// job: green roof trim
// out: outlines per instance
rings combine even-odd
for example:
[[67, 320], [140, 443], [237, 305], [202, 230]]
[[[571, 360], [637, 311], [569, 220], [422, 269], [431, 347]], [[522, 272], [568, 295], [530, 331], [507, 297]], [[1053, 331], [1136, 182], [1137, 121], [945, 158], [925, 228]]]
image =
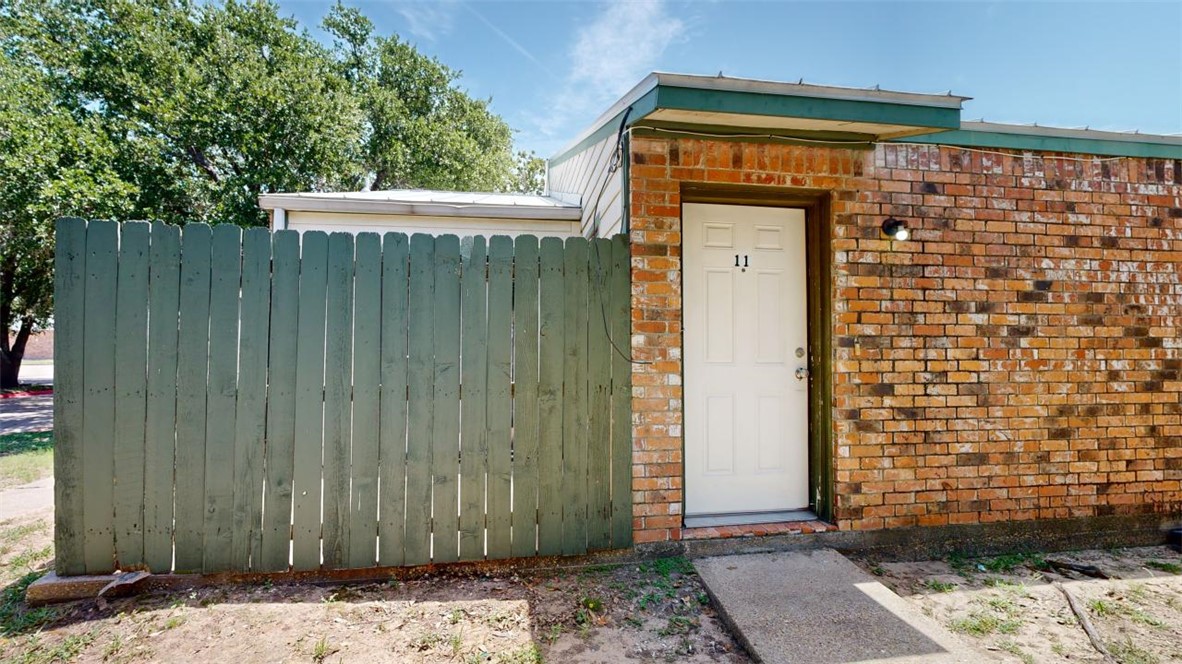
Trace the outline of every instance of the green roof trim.
[[999, 130], [956, 129], [950, 131], [891, 139], [886, 142], [918, 143], [983, 148], [993, 148], [1047, 152], [1087, 154], [1101, 156], [1118, 156], [1144, 158], [1182, 159], [1182, 137], [1173, 142], [1169, 137], [1146, 136], [1139, 141], [1136, 134], [1112, 136], [1112, 132], [1091, 132], [1095, 134], [1105, 134], [1113, 137], [1099, 137], [1056, 135], [1056, 130], [1044, 128], [1040, 134], [1028, 129], [1022, 132]]
[[727, 90], [716, 90], [663, 86], [658, 86], [657, 108], [724, 113], [889, 124], [917, 127], [955, 129], [960, 128], [960, 110], [955, 108], [893, 103], [880, 101], [869, 101], [758, 93]]
[[[549, 164], [551, 168], [556, 166], [577, 155], [587, 148], [618, 132], [621, 120], [628, 109], [624, 109], [606, 121], [601, 123], [596, 130], [581, 140], [550, 159]], [[657, 90], [654, 88], [631, 104], [632, 111], [629, 117], [628, 126], [632, 126], [637, 120], [646, 116], [656, 108]]]

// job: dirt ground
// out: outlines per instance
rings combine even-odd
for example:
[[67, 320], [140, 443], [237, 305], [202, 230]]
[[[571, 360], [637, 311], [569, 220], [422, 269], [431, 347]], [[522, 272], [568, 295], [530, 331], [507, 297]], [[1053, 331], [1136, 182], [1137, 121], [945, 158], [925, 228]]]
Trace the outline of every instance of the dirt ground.
[[[1051, 583], [1057, 580], [1072, 594], [1112, 656], [1123, 664], [1146, 664], [1182, 662], [1182, 556], [1165, 546], [1036, 554], [1020, 554], [983, 558], [951, 557], [945, 560], [905, 563], [879, 563], [867, 558], [856, 560], [883, 583], [979, 649], [995, 654], [1007, 653], [1022, 662], [1104, 662], [1103, 656], [1093, 647], [1061, 590]], [[1099, 579], [1069, 569], [1070, 565], [1098, 570], [1110, 579]]]
[[0, 524], [0, 541], [12, 540], [0, 556], [0, 583], [7, 587], [0, 608], [0, 628], [13, 632], [0, 637], [0, 661], [9, 662], [211, 662], [441, 662], [525, 664], [540, 662], [599, 662], [642, 661], [702, 663], [750, 661], [718, 620], [692, 567], [682, 558], [663, 559], [637, 565], [556, 570], [504, 577], [435, 578], [403, 582], [327, 587], [304, 585], [262, 585], [196, 589], [101, 601], [88, 600], [46, 609], [30, 609], [21, 602], [23, 576], [47, 567], [51, 559], [51, 512]]

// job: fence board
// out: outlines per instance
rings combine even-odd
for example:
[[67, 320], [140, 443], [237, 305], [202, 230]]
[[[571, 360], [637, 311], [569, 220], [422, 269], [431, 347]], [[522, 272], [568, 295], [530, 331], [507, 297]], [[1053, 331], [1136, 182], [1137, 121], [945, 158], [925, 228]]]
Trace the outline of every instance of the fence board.
[[460, 493], [460, 560], [481, 560], [485, 553], [485, 523], [487, 440], [487, 415], [486, 390], [488, 370], [487, 357], [488, 291], [486, 278], [487, 256], [485, 237], [478, 237], [464, 239], [462, 273], [463, 298], [462, 323], [462, 388]]
[[432, 519], [433, 542], [432, 561], [437, 562], [452, 562], [458, 560], [458, 510], [459, 378], [460, 323], [459, 242], [457, 236], [445, 235], [436, 238], [435, 283], [435, 314], [434, 415], [432, 443], [433, 504]]
[[150, 226], [143, 222], [128, 222], [121, 229], [115, 312], [115, 361], [114, 516], [115, 550], [117, 565], [124, 568], [143, 563], [144, 470], [147, 350], [148, 257], [150, 250]]
[[609, 349], [612, 372], [611, 413], [611, 438], [612, 548], [626, 548], [632, 545], [632, 461], [631, 382], [630, 343], [631, 327], [630, 250], [625, 234], [612, 238], [612, 268], [609, 280], [610, 306], [608, 313], [612, 340], [616, 347]]
[[182, 254], [178, 342], [175, 504], [175, 572], [196, 572], [202, 569], [202, 553], [204, 509], [207, 383], [210, 311], [211, 228], [204, 224], [189, 224], [182, 229]]
[[406, 531], [406, 499], [408, 328], [409, 238], [402, 233], [388, 233], [383, 237], [381, 324], [381, 392], [379, 440], [380, 473], [379, 532], [379, 564], [384, 566], [401, 565], [404, 561], [404, 543]]
[[563, 360], [565, 336], [565, 298], [564, 249], [560, 238], [543, 238], [540, 244], [540, 324], [538, 405], [540, 428], [538, 463], [539, 469], [538, 555], [555, 555], [562, 552], [563, 475], [562, 447], [563, 439]]
[[53, 422], [54, 436], [55, 566], [59, 574], [72, 575], [85, 573], [84, 544], [85, 539], [84, 462], [84, 401], [85, 383], [83, 346], [85, 337], [86, 236], [88, 224], [82, 219], [62, 218], [55, 225], [56, 246], [54, 284], [56, 341], [54, 345], [55, 386], [53, 397], [55, 415]]
[[610, 295], [608, 288], [611, 266], [611, 241], [606, 239], [594, 239], [589, 246], [588, 277], [589, 281], [588, 342], [585, 347], [585, 357], [597, 359], [588, 363], [589, 432], [587, 461], [588, 513], [587, 549], [592, 550], [609, 549], [611, 542], [611, 487], [610, 483], [611, 433], [610, 416], [605, 417], [600, 414], [610, 413], [610, 349], [608, 343], [607, 299]]
[[266, 229], [256, 228], [244, 232], [242, 246], [241, 317], [238, 391], [236, 397], [231, 565], [233, 569], [246, 570], [260, 564], [263, 487], [263, 456], [266, 433], [266, 414], [268, 371], [268, 347], [271, 271], [271, 235]]
[[512, 501], [512, 555], [516, 557], [533, 556], [536, 551], [536, 543], [538, 468], [538, 243], [536, 236], [521, 235], [515, 239], [514, 288], [513, 444], [512, 465], [513, 482]]
[[238, 325], [240, 316], [241, 252], [242, 243], [241, 228], [230, 225], [219, 225], [213, 229], [211, 272], [209, 362], [205, 468], [204, 571], [211, 572], [229, 569], [232, 547], [233, 506], [238, 348]]
[[380, 237], [373, 233], [360, 233], [356, 239], [353, 351], [353, 422], [350, 463], [352, 480], [348, 514], [349, 550], [348, 567], [357, 568], [374, 566], [377, 560], [376, 539], [377, 535], [379, 452], [379, 386], [381, 365], [376, 359], [380, 357], [382, 261]]
[[487, 422], [488, 430], [488, 505], [487, 512], [488, 534], [488, 557], [495, 559], [508, 558], [511, 553], [511, 486], [512, 480], [511, 417], [513, 270], [513, 240], [506, 236], [495, 236], [490, 240], [488, 324], [487, 342], [488, 354]]
[[180, 249], [180, 228], [155, 222], [151, 229], [150, 251], [147, 394], [145, 426], [146, 431], [144, 505], [144, 561], [152, 571], [163, 572], [171, 570], [173, 550], [173, 495], [177, 401], [178, 322], [181, 254]]
[[583, 238], [567, 238], [565, 255], [566, 288], [565, 297], [566, 325], [564, 346], [563, 447], [563, 553], [569, 555], [586, 551], [587, 517], [587, 426], [589, 419], [587, 404], [587, 369], [586, 352], [588, 336], [587, 323], [588, 294], [587, 279], [588, 242]]
[[260, 562], [251, 566], [258, 571], [280, 571], [288, 569], [291, 552], [296, 402], [296, 387], [298, 355], [297, 334], [299, 318], [300, 238], [296, 231], [281, 231], [274, 234], [272, 241], [271, 315], [268, 350], [269, 364], [265, 456], [265, 480], [262, 537]]
[[409, 278], [409, 301], [408, 416], [407, 432], [404, 565], [421, 565], [431, 561], [431, 509], [432, 489], [431, 444], [433, 437], [434, 376], [435, 238], [424, 234], [416, 234], [410, 239]]
[[327, 325], [325, 382], [322, 528], [324, 567], [330, 570], [346, 566], [349, 556], [349, 530], [351, 418], [353, 305], [353, 237], [351, 233], [337, 232], [330, 235], [327, 301]]
[[86, 236], [86, 297], [84, 306], [85, 326], [83, 374], [87, 376], [83, 422], [83, 460], [86, 471], [83, 487], [84, 501], [91, 509], [86, 510], [84, 550], [86, 571], [93, 574], [112, 571], [114, 564], [113, 478], [114, 474], [115, 401], [113, 388], [115, 373], [115, 316], [117, 275], [118, 227], [115, 222], [91, 222]]
[[328, 237], [324, 232], [310, 231], [303, 234], [300, 279], [297, 350], [294, 464], [292, 560], [294, 570], [312, 570], [320, 567], [321, 505], [324, 367], [325, 354], [328, 248]]

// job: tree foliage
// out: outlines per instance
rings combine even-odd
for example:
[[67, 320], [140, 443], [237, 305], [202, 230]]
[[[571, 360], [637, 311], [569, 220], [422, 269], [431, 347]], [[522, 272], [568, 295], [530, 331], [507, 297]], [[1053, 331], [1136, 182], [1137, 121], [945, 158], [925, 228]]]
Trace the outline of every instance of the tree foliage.
[[334, 43], [323, 45], [267, 0], [228, 0], [220, 4], [186, 0], [11, 0], [0, 4], [0, 243], [0, 338], [6, 385], [14, 381], [28, 331], [48, 321], [52, 304], [52, 220], [61, 215], [257, 225], [267, 222], [256, 198], [266, 192], [409, 188], [540, 192], [544, 167], [534, 155], [512, 152], [512, 130], [490, 110], [490, 100], [474, 99], [459, 86], [459, 74], [395, 36], [379, 36], [362, 12], [337, 4], [323, 22]]

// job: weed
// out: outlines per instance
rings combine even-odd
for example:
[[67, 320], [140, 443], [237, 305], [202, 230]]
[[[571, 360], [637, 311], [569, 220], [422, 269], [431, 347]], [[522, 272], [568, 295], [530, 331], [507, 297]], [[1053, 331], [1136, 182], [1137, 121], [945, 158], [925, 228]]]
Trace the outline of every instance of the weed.
[[642, 564], [639, 569], [643, 572], [648, 573], [653, 573], [662, 578], [670, 578], [673, 574], [686, 575], [693, 573], [693, 567], [691, 562], [683, 556], [674, 556], [676, 557], [662, 558], [658, 559]]
[[876, 565], [870, 570], [873, 575], [882, 577], [886, 574], [886, 570], [880, 565]]
[[429, 651], [442, 641], [442, 637], [438, 633], [430, 632], [421, 636], [412, 642], [412, 644], [418, 651]]
[[398, 578], [392, 576], [387, 580], [386, 585], [390, 590], [398, 590], [401, 584]]
[[700, 592], [696, 595], [696, 599], [699, 604], [704, 606], [709, 605], [710, 601], [709, 595], [705, 592]]
[[1112, 604], [1102, 599], [1096, 599], [1088, 601], [1087, 606], [1091, 612], [1098, 616], [1103, 617], [1115, 614], [1116, 612], [1116, 607]]
[[958, 587], [957, 584], [953, 583], [943, 582], [937, 579], [928, 579], [923, 585], [930, 590], [941, 593], [950, 592]]
[[53, 554], [53, 545], [47, 545], [39, 549], [30, 550], [12, 558], [7, 564], [12, 568], [22, 568], [30, 570], [34, 569], [36, 563], [51, 557]]
[[998, 573], [1009, 573], [1020, 567], [1031, 567], [1035, 569], [1046, 569], [1047, 565], [1042, 555], [1025, 553], [1010, 553], [982, 560], [980, 564], [988, 571]]
[[20, 525], [0, 531], [0, 541], [7, 543], [12, 543], [17, 542], [32, 534], [46, 529], [48, 525], [44, 520]]
[[42, 649], [39, 639], [34, 638], [26, 644], [25, 653], [19, 661], [23, 664], [48, 664], [54, 662], [68, 662], [76, 657], [95, 640], [97, 633], [95, 629], [84, 634], [68, 636], [52, 647], [47, 649]]
[[662, 636], [669, 636], [677, 634], [685, 634], [690, 632], [697, 628], [698, 624], [695, 619], [685, 616], [671, 616], [666, 626], [660, 629], [658, 633]]
[[33, 631], [52, 621], [57, 615], [55, 610], [48, 607], [30, 608], [23, 603], [27, 587], [41, 577], [45, 572], [29, 572], [6, 588], [0, 596], [0, 636], [13, 636]]
[[1108, 644], [1108, 648], [1112, 655], [1122, 664], [1159, 664], [1158, 658], [1151, 653], [1135, 645], [1129, 637], [1123, 642], [1112, 642]]
[[549, 644], [553, 645], [561, 636], [563, 632], [563, 628], [561, 624], [556, 623], [551, 625], [545, 637]]
[[1010, 640], [1006, 640], [998, 642], [998, 647], [1002, 650], [1018, 657], [1022, 660], [1024, 664], [1034, 664], [1036, 661], [1032, 655], [1023, 651], [1018, 644]]
[[449, 624], [454, 625], [458, 623], [465, 618], [465, 612], [459, 608], [454, 608], [450, 613], [448, 617]]
[[1002, 587], [1010, 587], [1019, 585], [1000, 577], [987, 577], [984, 582], [984, 586], [993, 588]]
[[331, 648], [327, 640], [327, 636], [323, 636], [313, 646], [312, 658], [314, 662], [321, 663], [330, 655], [334, 653], [338, 649]]
[[1005, 614], [1012, 617], [1019, 613], [1019, 609], [1009, 597], [993, 597], [986, 600], [986, 604], [992, 608]]
[[597, 613], [603, 611], [603, 603], [601, 599], [597, 597], [583, 597], [580, 602], [581, 606], [592, 612]]
[[643, 627], [643, 621], [636, 617], [631, 615], [624, 617], [624, 622], [628, 625], [635, 628], [639, 628]]
[[1021, 625], [1021, 621], [1011, 617], [1002, 618], [990, 613], [980, 612], [973, 612], [968, 617], [951, 621], [950, 627], [955, 631], [976, 636], [983, 636], [994, 633], [1011, 634], [1016, 632]]
[[1051, 651], [1055, 654], [1061, 657], [1066, 657], [1066, 648], [1060, 642], [1056, 642], [1051, 645]]
[[115, 635], [113, 639], [108, 643], [103, 652], [103, 659], [107, 660], [112, 658], [119, 654], [123, 647], [122, 639], [120, 635]]
[[1163, 561], [1152, 560], [1146, 562], [1145, 566], [1156, 570], [1166, 572], [1172, 574], [1182, 574], [1182, 565]]
[[462, 630], [461, 628], [460, 632], [452, 636], [450, 643], [453, 657], [457, 657], [460, 655], [463, 648], [463, 643]]
[[505, 629], [521, 621], [520, 616], [512, 611], [499, 611], [486, 617], [484, 622], [490, 626], [497, 629]]
[[164, 624], [164, 629], [169, 630], [174, 629], [184, 624], [185, 620], [182, 616], [171, 616]]
[[1122, 613], [1125, 613], [1131, 620], [1156, 628], [1162, 628], [1166, 626], [1166, 623], [1160, 619], [1146, 612], [1136, 608], [1128, 608], [1122, 607]]
[[1147, 589], [1144, 583], [1132, 583], [1127, 588], [1127, 594], [1130, 600], [1139, 603], [1145, 600], [1147, 593]]
[[495, 660], [496, 664], [542, 664], [543, 660], [542, 655], [536, 644], [530, 643], [516, 650], [506, 653], [499, 654]]

